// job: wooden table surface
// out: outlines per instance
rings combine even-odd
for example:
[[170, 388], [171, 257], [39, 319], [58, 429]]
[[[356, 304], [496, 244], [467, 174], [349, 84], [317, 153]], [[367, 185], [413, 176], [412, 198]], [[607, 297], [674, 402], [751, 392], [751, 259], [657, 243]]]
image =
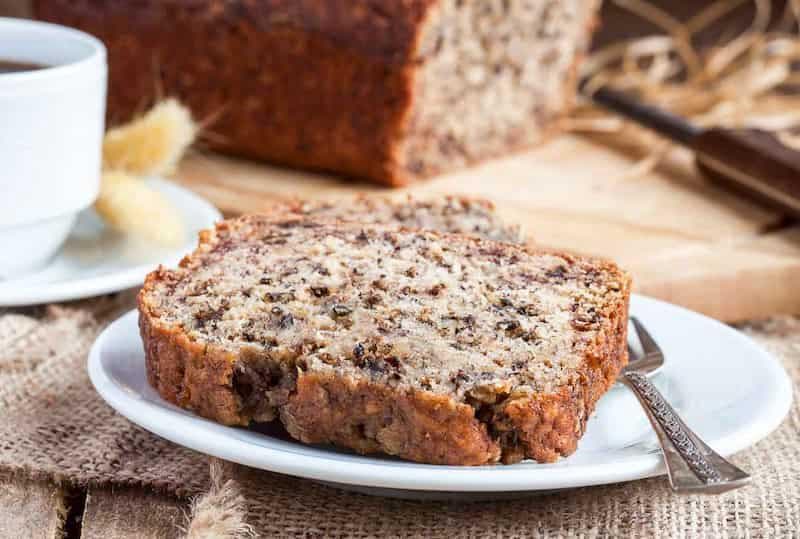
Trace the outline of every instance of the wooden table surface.
[[56, 538], [117, 539], [127, 538], [150, 539], [164, 539], [178, 537], [186, 523], [185, 515], [189, 508], [188, 502], [130, 487], [77, 489], [58, 485], [45, 481], [33, 481], [16, 478], [0, 478], [0, 538], [31, 538], [52, 539]]

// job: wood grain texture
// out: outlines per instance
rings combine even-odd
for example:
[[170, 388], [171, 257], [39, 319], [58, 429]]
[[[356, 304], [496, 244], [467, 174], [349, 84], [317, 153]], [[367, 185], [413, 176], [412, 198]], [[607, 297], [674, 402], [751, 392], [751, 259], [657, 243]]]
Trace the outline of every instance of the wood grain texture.
[[185, 160], [176, 180], [209, 199], [228, 215], [265, 210], [272, 202], [289, 197], [320, 199], [352, 196], [360, 192], [392, 196], [436, 194], [463, 194], [490, 198], [507, 219], [521, 224], [541, 245], [612, 258], [633, 273], [636, 291], [682, 305], [725, 321], [737, 321], [781, 313], [800, 312], [800, 238], [795, 230], [781, 228], [782, 215], [714, 185], [695, 170], [689, 151], [676, 149], [656, 172], [630, 178], [629, 173], [635, 157], [628, 148], [607, 146], [604, 141], [565, 134], [546, 146], [395, 191], [326, 175], [295, 171], [201, 153]]
[[183, 535], [181, 528], [185, 522], [184, 510], [188, 510], [188, 503], [164, 495], [148, 493], [140, 489], [122, 487], [112, 488], [90, 487], [87, 497], [81, 539], [172, 539]]
[[61, 536], [62, 526], [66, 515], [65, 492], [62, 488], [52, 483], [44, 481], [37, 481], [7, 476], [0, 476], [0, 538], [11, 538], [52, 539]]

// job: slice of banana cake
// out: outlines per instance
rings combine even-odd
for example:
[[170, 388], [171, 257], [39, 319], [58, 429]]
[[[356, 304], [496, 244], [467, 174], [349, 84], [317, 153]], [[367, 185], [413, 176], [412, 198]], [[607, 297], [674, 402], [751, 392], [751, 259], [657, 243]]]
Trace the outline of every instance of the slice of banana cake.
[[425, 463], [473, 465], [530, 458], [546, 463], [573, 452], [597, 400], [610, 387], [627, 359], [626, 338], [630, 278], [611, 262], [537, 250], [516, 245], [457, 235], [376, 225], [254, 215], [219, 223], [215, 229], [201, 234], [199, 247], [174, 269], [159, 268], [148, 276], [138, 300], [149, 383], [168, 401], [229, 426], [279, 420], [293, 437], [305, 443], [331, 443], [363, 453], [381, 452]]

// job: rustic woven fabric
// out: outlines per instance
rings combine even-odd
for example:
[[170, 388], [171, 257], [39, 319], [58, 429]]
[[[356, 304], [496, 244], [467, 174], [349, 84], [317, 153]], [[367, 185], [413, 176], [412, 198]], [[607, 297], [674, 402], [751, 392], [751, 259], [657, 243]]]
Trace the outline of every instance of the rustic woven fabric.
[[[252, 528], [258, 536], [293, 537], [323, 536], [344, 537], [400, 536], [455, 537], [518, 536], [615, 537], [800, 537], [800, 406], [795, 402], [788, 418], [773, 435], [732, 460], [755, 475], [754, 485], [719, 497], [677, 497], [670, 492], [663, 478], [583, 489], [504, 502], [460, 504], [390, 500], [347, 493], [304, 480], [213, 462], [214, 480], [208, 493], [196, 501], [187, 529], [193, 538], [238, 536]], [[130, 296], [38, 310], [22, 314], [0, 313], [0, 470], [83, 483], [139, 484], [180, 495], [196, 494], [209, 488], [209, 467], [207, 458], [168, 443], [136, 427], [114, 413], [96, 395], [87, 378], [85, 366], [89, 346], [103, 324], [130, 306]], [[744, 328], [781, 358], [798, 391], [800, 380], [800, 321], [787, 318]]]
[[89, 348], [102, 326], [133, 304], [130, 294], [119, 297], [84, 302], [68, 307], [51, 307], [26, 314], [4, 314], [0, 318], [0, 470], [68, 481], [80, 484], [113, 482], [123, 484], [146, 485], [159, 490], [181, 495], [197, 493], [208, 487], [208, 465], [205, 457], [150, 434], [115, 413], [95, 392], [88, 378], [86, 364]]

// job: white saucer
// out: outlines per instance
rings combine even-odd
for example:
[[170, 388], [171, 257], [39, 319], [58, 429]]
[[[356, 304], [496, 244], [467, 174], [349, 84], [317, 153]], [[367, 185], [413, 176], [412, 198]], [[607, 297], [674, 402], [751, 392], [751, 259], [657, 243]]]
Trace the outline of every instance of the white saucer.
[[[110, 325], [96, 341], [89, 356], [89, 373], [96, 390], [113, 408], [132, 421], [162, 437], [195, 450], [257, 468], [313, 479], [368, 494], [425, 499], [440, 498], [481, 499], [516, 497], [534, 492], [627, 481], [664, 473], [657, 442], [639, 405], [625, 387], [617, 386], [602, 398], [576, 453], [554, 464], [539, 464], [529, 461], [507, 466], [460, 467], [417, 464], [380, 456], [361, 456], [327, 447], [301, 445], [279, 434], [227, 427], [208, 421], [164, 402], [146, 383], [143, 352], [134, 312], [130, 312]], [[791, 383], [780, 364], [753, 341], [729, 327], [701, 315], [649, 298], [634, 296], [630, 310], [645, 324], [665, 351], [667, 364], [655, 380], [692, 429], [721, 454], [728, 455], [748, 447], [775, 430], [787, 413], [791, 403]], [[759, 470], [746, 470], [758, 479]]]
[[198, 231], [212, 226], [222, 216], [211, 204], [187, 190], [167, 181], [154, 179], [148, 180], [151, 186], [163, 193], [182, 215], [186, 233], [185, 242], [178, 247], [165, 248], [117, 233], [105, 226], [92, 209], [80, 213], [76, 224], [66, 242], [59, 252], [47, 266], [33, 274], [24, 277], [0, 281], [0, 307], [23, 306], [78, 299], [113, 292], [140, 285], [146, 274], [160, 264], [174, 266], [185, 254], [195, 249]]

